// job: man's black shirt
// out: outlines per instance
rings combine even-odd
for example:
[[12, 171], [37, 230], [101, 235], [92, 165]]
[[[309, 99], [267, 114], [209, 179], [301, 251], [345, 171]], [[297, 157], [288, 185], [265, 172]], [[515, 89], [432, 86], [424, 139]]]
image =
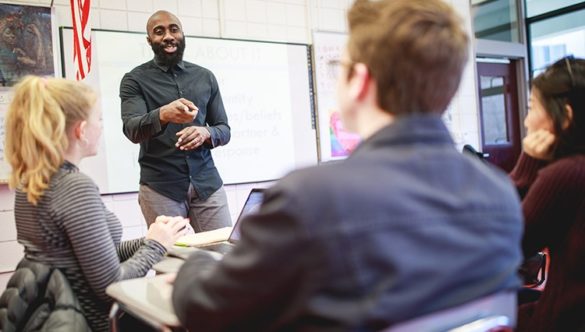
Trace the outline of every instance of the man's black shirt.
[[[140, 183], [147, 185], [157, 192], [177, 201], [186, 200], [189, 183], [192, 183], [200, 199], [205, 199], [221, 187], [223, 183], [215, 166], [210, 152], [211, 148], [227, 144], [230, 140], [231, 134], [217, 81], [212, 72], [200, 66], [184, 61], [173, 68], [167, 68], [152, 60], [135, 68], [123, 77], [120, 87], [120, 94], [124, 134], [134, 143], [140, 143], [139, 163], [141, 168]], [[184, 98], [193, 102], [200, 109], [193, 123], [183, 124], [169, 123], [161, 126], [159, 114], [160, 107], [180, 98]], [[211, 144], [205, 144], [196, 149], [188, 151], [179, 150], [175, 145], [177, 141], [176, 133], [190, 125], [207, 126], [211, 135]]]

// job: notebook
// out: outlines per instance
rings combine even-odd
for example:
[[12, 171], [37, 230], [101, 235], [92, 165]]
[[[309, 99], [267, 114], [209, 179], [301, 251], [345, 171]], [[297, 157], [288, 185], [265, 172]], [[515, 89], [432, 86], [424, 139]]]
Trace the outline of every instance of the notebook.
[[[202, 249], [222, 253], [227, 253], [240, 238], [240, 233], [241, 221], [248, 215], [255, 212], [259, 209], [264, 197], [264, 189], [260, 188], [253, 188], [250, 192], [233, 227], [233, 228], [224, 228], [212, 231], [189, 235], [183, 237], [176, 242], [176, 244], [185, 248], [174, 247], [169, 253], [180, 258], [184, 258], [196, 250], [194, 248]], [[226, 240], [225, 233], [231, 229], [231, 231]]]

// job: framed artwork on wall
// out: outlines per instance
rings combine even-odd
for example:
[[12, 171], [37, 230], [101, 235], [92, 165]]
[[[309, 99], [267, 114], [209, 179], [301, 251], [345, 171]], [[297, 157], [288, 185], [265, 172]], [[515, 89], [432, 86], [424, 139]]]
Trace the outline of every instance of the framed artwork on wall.
[[0, 183], [6, 182], [9, 175], [9, 167], [4, 158], [4, 142], [5, 136], [4, 119], [11, 96], [11, 88], [23, 77], [27, 75], [55, 76], [55, 69], [53, 53], [53, 41], [51, 8], [45, 7], [29, 6], [6, 4], [0, 4]]

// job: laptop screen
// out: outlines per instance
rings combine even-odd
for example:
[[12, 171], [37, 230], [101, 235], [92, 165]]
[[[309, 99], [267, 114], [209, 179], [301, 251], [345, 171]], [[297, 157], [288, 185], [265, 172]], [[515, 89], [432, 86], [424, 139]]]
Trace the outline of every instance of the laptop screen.
[[232, 243], [239, 241], [240, 237], [240, 228], [242, 219], [249, 214], [256, 212], [260, 207], [263, 200], [264, 193], [264, 189], [252, 189], [248, 196], [246, 201], [244, 204], [232, 231], [229, 237], [228, 241]]

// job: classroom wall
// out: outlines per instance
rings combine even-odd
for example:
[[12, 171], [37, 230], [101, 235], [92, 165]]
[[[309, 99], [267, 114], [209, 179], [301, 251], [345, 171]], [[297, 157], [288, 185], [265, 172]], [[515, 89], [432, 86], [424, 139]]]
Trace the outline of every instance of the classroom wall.
[[[92, 0], [92, 28], [128, 31], [144, 31], [146, 22], [151, 13], [160, 8], [176, 13], [183, 23], [184, 32], [188, 35], [302, 43], [311, 43], [311, 30], [317, 30], [339, 32], [346, 32], [345, 11], [353, 1], [349, 0]], [[0, 290], [5, 288], [5, 283], [11, 272], [22, 256], [22, 247], [16, 243], [13, 208], [14, 204], [14, 194], [4, 185], [0, 185]], [[104, 204], [119, 217], [124, 227], [124, 238], [128, 239], [142, 236], [146, 229], [137, 201], [137, 193], [103, 195]], [[251, 187], [267, 187], [269, 182], [226, 186], [232, 217], [234, 221]], [[71, 13], [68, 0], [54, 0], [57, 26], [71, 26]], [[476, 107], [474, 96], [457, 96], [460, 109], [469, 110], [470, 114], [461, 116], [469, 118], [468, 123], [477, 126], [474, 116]], [[446, 0], [457, 8], [470, 27], [469, 0]], [[50, 0], [0, 1], [3, 3], [49, 6]], [[112, 45], [119, 48], [121, 53], [124, 47]]]

